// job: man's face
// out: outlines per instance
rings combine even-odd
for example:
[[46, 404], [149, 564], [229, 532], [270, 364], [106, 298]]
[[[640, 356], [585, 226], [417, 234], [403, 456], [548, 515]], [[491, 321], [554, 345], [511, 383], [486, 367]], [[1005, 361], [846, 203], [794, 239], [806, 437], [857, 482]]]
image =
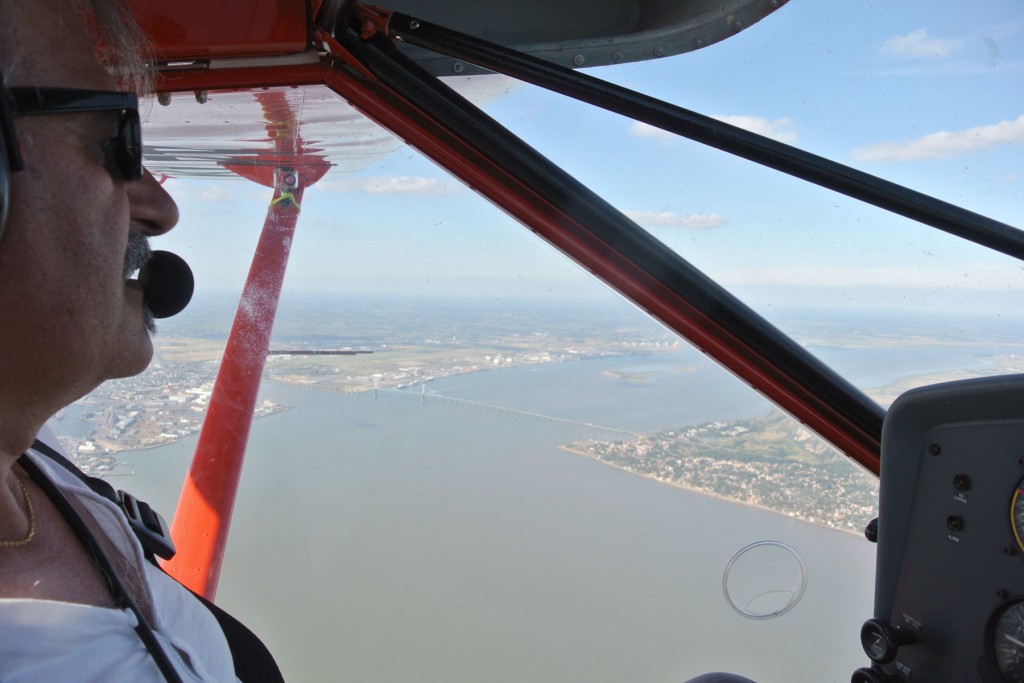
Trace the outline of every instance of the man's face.
[[[153, 350], [143, 315], [143, 292], [137, 283], [126, 281], [123, 271], [130, 232], [153, 237], [168, 231], [177, 221], [177, 206], [148, 173], [139, 181], [126, 181], [107, 171], [102, 143], [116, 133], [117, 112], [95, 112], [18, 117], [15, 124], [27, 170], [12, 174], [9, 221], [0, 249], [0, 392], [18, 389], [43, 396], [43, 391], [60, 394], [58, 407], [87, 393], [105, 379], [136, 374], [147, 366]], [[71, 9], [69, 0], [34, 0], [15, 12], [22, 20], [5, 52], [18, 56], [7, 85], [80, 88], [115, 91], [121, 89], [97, 61], [80, 17]]]

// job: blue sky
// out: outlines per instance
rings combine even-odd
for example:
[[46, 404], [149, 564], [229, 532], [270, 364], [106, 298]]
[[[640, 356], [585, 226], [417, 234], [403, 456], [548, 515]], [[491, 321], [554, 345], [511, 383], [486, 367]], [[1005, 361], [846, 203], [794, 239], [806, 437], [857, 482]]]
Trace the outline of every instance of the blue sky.
[[[795, 0], [734, 38], [695, 52], [655, 61], [590, 70], [593, 75], [755, 131], [1018, 226], [1023, 226], [1024, 134], [1024, 6], [1013, 0], [967, 4], [945, 0], [927, 3], [842, 3], [837, 0]], [[1018, 262], [846, 198], [573, 101], [523, 85], [484, 107], [490, 114], [575, 175], [679, 253], [759, 307], [786, 304], [1011, 311], [1024, 288], [1024, 270]], [[358, 172], [333, 171], [306, 193], [285, 287], [294, 290], [345, 291], [480, 292], [496, 296], [539, 295], [599, 296], [604, 290], [553, 250], [410, 149], [403, 147]], [[200, 289], [240, 289], [264, 217], [269, 190], [245, 182], [174, 179], [167, 184], [182, 208], [182, 224], [158, 246], [179, 252], [193, 264]]]

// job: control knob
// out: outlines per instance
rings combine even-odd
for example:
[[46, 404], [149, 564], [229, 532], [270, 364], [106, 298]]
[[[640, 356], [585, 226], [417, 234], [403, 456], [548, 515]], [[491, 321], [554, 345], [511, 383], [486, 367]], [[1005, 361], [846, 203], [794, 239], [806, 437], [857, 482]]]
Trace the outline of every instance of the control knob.
[[871, 668], [860, 668], [855, 671], [851, 678], [851, 683], [889, 683], [897, 679], [884, 673]]
[[899, 647], [913, 642], [913, 634], [905, 629], [894, 628], [884, 619], [872, 618], [865, 622], [861, 630], [861, 644], [868, 657], [873, 661], [879, 664], [885, 664], [894, 660]]

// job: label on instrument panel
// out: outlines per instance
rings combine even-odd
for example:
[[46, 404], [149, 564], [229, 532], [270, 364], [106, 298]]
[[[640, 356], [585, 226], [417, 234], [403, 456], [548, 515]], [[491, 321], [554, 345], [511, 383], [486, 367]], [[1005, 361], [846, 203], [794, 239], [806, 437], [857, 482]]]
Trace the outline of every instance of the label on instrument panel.
[[962, 493], [957, 493], [953, 498], [954, 501], [960, 503], [967, 504], [968, 500], [966, 495]]
[[901, 662], [897, 661], [893, 663], [898, 671], [906, 677], [910, 678], [912, 674], [912, 668]]
[[959, 543], [961, 539], [957, 536], [950, 534], [948, 536], [947, 534], [947, 539], [952, 542]]
[[920, 631], [922, 626], [921, 622], [917, 619], [911, 616], [904, 612], [901, 616], [905, 624], [909, 626], [918, 631]]

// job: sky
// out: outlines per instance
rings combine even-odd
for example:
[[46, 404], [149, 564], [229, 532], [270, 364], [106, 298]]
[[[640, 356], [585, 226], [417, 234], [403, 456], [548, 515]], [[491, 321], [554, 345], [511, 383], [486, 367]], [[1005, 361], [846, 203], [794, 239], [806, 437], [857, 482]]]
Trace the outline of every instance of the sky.
[[[1024, 6], [1015, 0], [851, 3], [834, 0], [794, 0], [733, 38], [697, 51], [658, 60], [588, 70], [589, 74], [785, 142], [1016, 226], [1024, 226]], [[483, 108], [489, 114], [574, 175], [684, 257], [759, 309], [781, 306], [953, 310], [1015, 316], [1024, 286], [1024, 269], [1019, 262], [869, 206], [629, 120], [530, 86], [515, 87]], [[395, 141], [396, 149], [360, 170], [336, 168], [306, 192], [285, 283], [290, 291], [433, 293], [447, 295], [606, 297], [605, 287], [430, 162]], [[166, 185], [179, 202], [182, 218], [179, 228], [153, 245], [182, 254], [195, 269], [199, 290], [241, 290], [271, 192], [246, 181], [171, 178]]]

